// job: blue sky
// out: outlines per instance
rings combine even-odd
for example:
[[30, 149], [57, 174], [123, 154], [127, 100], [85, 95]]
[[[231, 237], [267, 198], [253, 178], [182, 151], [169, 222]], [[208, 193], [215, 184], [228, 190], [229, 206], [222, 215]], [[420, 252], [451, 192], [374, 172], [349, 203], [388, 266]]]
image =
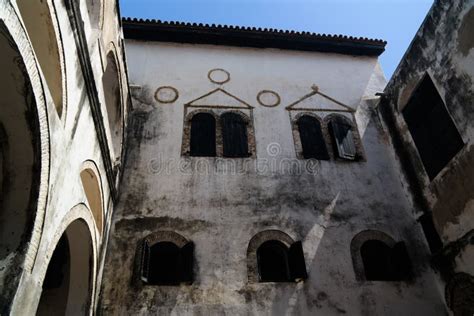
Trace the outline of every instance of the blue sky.
[[120, 0], [122, 17], [152, 18], [171, 21], [224, 24], [273, 28], [320, 33], [339, 34], [383, 39], [388, 42], [386, 50], [380, 59], [387, 78], [391, 76], [432, 4], [434, 0]]

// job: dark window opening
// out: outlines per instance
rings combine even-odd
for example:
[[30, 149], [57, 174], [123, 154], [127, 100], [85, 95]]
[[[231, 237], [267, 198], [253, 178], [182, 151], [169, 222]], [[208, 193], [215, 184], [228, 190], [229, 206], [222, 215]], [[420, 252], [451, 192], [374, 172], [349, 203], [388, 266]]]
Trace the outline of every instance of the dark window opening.
[[329, 157], [326, 145], [321, 128], [320, 122], [316, 118], [306, 115], [304, 115], [297, 120], [297, 123], [301, 141], [303, 152], [303, 156], [305, 159], [314, 158], [321, 160], [328, 160]]
[[193, 255], [194, 247], [192, 243], [187, 243], [184, 247], [180, 248], [171, 242], [158, 242], [150, 247], [146, 241], [144, 244], [142, 262], [142, 280], [148, 284], [153, 285], [177, 285], [183, 282], [192, 283], [193, 279]]
[[432, 81], [430, 77], [426, 75], [413, 94], [403, 111], [403, 115], [418, 151], [426, 171], [431, 181], [441, 171], [464, 145], [463, 141], [442, 99]]
[[223, 157], [248, 157], [249, 155], [248, 144], [247, 127], [246, 123], [240, 115], [233, 113], [224, 113], [221, 117], [222, 121], [223, 149]]
[[387, 245], [383, 242], [378, 240], [369, 240], [363, 244], [360, 250], [364, 267], [366, 280], [377, 281], [399, 281], [409, 279], [411, 276], [411, 265], [406, 248], [403, 242], [398, 243], [392, 248]]
[[354, 140], [354, 134], [352, 130], [352, 126], [340, 117], [335, 117], [329, 121], [329, 129], [332, 139], [334, 143], [334, 147], [337, 157], [347, 160], [355, 160], [357, 155], [356, 146]]
[[263, 243], [257, 250], [257, 260], [259, 276], [261, 282], [289, 282], [302, 280], [307, 278], [307, 274], [306, 270], [301, 242], [296, 242], [289, 248], [279, 241], [271, 240]]
[[209, 157], [216, 156], [216, 122], [214, 116], [208, 113], [198, 113], [192, 117], [191, 124], [190, 149], [190, 156], [207, 156]]
[[67, 277], [69, 273], [69, 258], [70, 258], [68, 241], [65, 233], [60, 239], [54, 251], [47, 269], [46, 275], [43, 284], [43, 290], [55, 289], [60, 288]]
[[426, 213], [420, 217], [419, 221], [422, 226], [425, 237], [428, 243], [430, 249], [432, 253], [434, 253], [440, 250], [443, 246], [441, 239], [435, 227], [432, 217], [432, 213]]

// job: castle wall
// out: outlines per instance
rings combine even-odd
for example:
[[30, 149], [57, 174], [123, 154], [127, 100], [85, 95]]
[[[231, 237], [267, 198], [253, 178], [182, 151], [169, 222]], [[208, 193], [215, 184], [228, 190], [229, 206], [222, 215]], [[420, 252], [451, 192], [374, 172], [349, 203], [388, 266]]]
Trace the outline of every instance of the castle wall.
[[[105, 314], [277, 314], [377, 314], [398, 315], [406, 312], [430, 315], [444, 314], [445, 310], [432, 271], [428, 265], [429, 251], [420, 227], [413, 217], [413, 204], [387, 133], [373, 105], [378, 102], [374, 95], [384, 88], [385, 80], [375, 57], [357, 57], [337, 54], [147, 42], [127, 40], [126, 45], [133, 98], [129, 124], [125, 167], [120, 198], [113, 221], [102, 289], [101, 312]], [[186, 111], [194, 110], [184, 104], [202, 105], [200, 97], [218, 88], [222, 89], [254, 109], [242, 109], [253, 120], [256, 155], [248, 158], [221, 158], [189, 157], [183, 148]], [[302, 100], [298, 106], [310, 108], [324, 104], [333, 110], [310, 112], [324, 119], [345, 104], [356, 112], [336, 112], [356, 121], [361, 157], [358, 161], [340, 161], [332, 155], [329, 161], [298, 159], [290, 120], [303, 110], [289, 111], [286, 107], [316, 90], [338, 101], [337, 107], [325, 98]], [[163, 230], [176, 232], [195, 243], [194, 281], [192, 285], [168, 286], [145, 285], [140, 279], [141, 241], [151, 233]], [[309, 279], [298, 283], [258, 283], [248, 270], [247, 249], [252, 236], [269, 229], [279, 230], [302, 242]], [[361, 281], [352, 264], [351, 243], [354, 236], [365, 230], [381, 231], [406, 244], [416, 277], [408, 282]], [[207, 78], [209, 70], [221, 68], [230, 73], [230, 80], [222, 84], [213, 83]], [[280, 103], [270, 108], [273, 98], [256, 100], [261, 90], [271, 90], [279, 95]], [[230, 102], [226, 97], [216, 97], [215, 104]], [[226, 109], [205, 108], [218, 112]], [[158, 87], [172, 87], [164, 92]]]

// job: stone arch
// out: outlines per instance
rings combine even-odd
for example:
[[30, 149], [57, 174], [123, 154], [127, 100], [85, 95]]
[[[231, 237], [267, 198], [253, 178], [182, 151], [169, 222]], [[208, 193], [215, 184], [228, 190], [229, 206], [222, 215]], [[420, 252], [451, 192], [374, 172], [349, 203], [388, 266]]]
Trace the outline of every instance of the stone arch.
[[10, 285], [0, 289], [0, 313], [3, 313], [3, 308], [9, 308], [17, 285], [23, 272], [31, 269], [37, 250], [37, 242], [40, 237], [45, 209], [49, 170], [49, 140], [46, 110], [40, 78], [34, 56], [25, 33], [20, 31], [21, 25], [12, 7], [7, 5], [0, 10], [0, 76], [0, 83], [2, 87], [2, 98], [0, 98], [0, 241], [0, 285], [7, 281]]
[[64, 58], [61, 37], [54, 6], [52, 2], [48, 0], [39, 1], [23, 0], [17, 0], [17, 5], [25, 27], [31, 41], [37, 59], [48, 87], [59, 117], [63, 117], [65, 113], [66, 93], [64, 62]]
[[103, 231], [104, 219], [105, 215], [104, 210], [103, 194], [102, 185], [100, 174], [96, 164], [91, 160], [87, 160], [89, 161], [84, 162], [80, 175], [81, 180], [84, 191], [85, 194], [97, 228], [100, 236], [102, 236]]
[[448, 307], [454, 312], [454, 316], [473, 315], [474, 313], [474, 277], [466, 273], [456, 273], [450, 280], [446, 286], [445, 291], [445, 296]]
[[183, 236], [173, 231], [157, 231], [155, 232], [150, 234], [145, 237], [143, 241], [147, 242], [150, 245], [157, 244], [155, 243], [162, 242], [169, 242], [173, 243], [180, 248], [181, 248], [189, 242], [189, 240]]
[[112, 49], [107, 53], [106, 62], [106, 67], [102, 77], [102, 81], [107, 115], [109, 126], [110, 137], [111, 137], [110, 141], [114, 154], [113, 160], [116, 161], [120, 160], [122, 147], [123, 135], [123, 108], [120, 71], [117, 56], [114, 49]]
[[37, 311], [37, 315], [82, 314], [89, 314], [92, 305], [93, 280], [95, 265], [93, 243], [91, 232], [87, 223], [81, 219], [77, 219], [70, 223], [61, 236], [55, 247], [50, 260], [43, 284], [43, 289]]
[[247, 264], [248, 278], [249, 282], [258, 282], [259, 280], [258, 270], [257, 253], [257, 249], [263, 244], [268, 241], [277, 241], [289, 248], [293, 243], [294, 245], [294, 240], [287, 234], [281, 231], [277, 230], [267, 230], [258, 233], [252, 237], [249, 243], [247, 250]]
[[366, 279], [363, 260], [360, 250], [363, 244], [368, 241], [373, 240], [380, 241], [387, 245], [388, 247], [392, 248], [396, 245], [396, 241], [392, 237], [385, 233], [380, 231], [374, 230], [367, 230], [359, 232], [356, 236], [354, 236], [351, 242], [350, 248], [353, 265], [354, 270], [357, 280], [361, 281], [365, 281]]

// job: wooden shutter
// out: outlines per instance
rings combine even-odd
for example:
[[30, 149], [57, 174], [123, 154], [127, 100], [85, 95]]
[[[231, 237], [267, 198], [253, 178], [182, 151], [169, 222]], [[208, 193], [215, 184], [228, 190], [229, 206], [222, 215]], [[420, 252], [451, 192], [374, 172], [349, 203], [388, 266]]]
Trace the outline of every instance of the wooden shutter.
[[291, 245], [289, 249], [288, 258], [290, 270], [290, 275], [292, 280], [299, 281], [307, 278], [308, 277], [307, 273], [302, 245], [301, 241], [297, 241]]
[[330, 121], [332, 136], [335, 143], [336, 151], [339, 158], [350, 160], [355, 160], [357, 154], [356, 147], [354, 141], [354, 135], [352, 131], [352, 126], [346, 123], [339, 119], [334, 119]]
[[223, 147], [223, 153], [224, 157], [249, 157], [248, 147], [247, 125], [240, 115], [233, 113], [226, 113], [222, 115], [222, 125]]
[[216, 125], [215, 118], [211, 114], [207, 113], [199, 113], [194, 115], [191, 122], [190, 149], [190, 155], [193, 156], [210, 156], [208, 157], [216, 156]]
[[411, 266], [411, 262], [404, 242], [398, 242], [394, 247], [392, 253], [392, 260], [394, 276], [394, 279], [399, 280], [406, 280], [411, 278], [412, 271]]
[[193, 268], [194, 264], [194, 246], [193, 242], [189, 242], [183, 246], [180, 251], [181, 259], [180, 267], [179, 271], [180, 275], [180, 280], [181, 282], [185, 282], [191, 284], [194, 280]]
[[298, 119], [297, 123], [301, 141], [303, 152], [303, 156], [305, 159], [314, 158], [321, 160], [328, 160], [329, 157], [324, 138], [322, 132], [320, 123], [317, 119], [307, 115], [305, 115]]
[[150, 249], [149, 245], [147, 241], [144, 241], [143, 243], [141, 263], [141, 278], [144, 282], [148, 283], [149, 279], [149, 274], [150, 254]]

